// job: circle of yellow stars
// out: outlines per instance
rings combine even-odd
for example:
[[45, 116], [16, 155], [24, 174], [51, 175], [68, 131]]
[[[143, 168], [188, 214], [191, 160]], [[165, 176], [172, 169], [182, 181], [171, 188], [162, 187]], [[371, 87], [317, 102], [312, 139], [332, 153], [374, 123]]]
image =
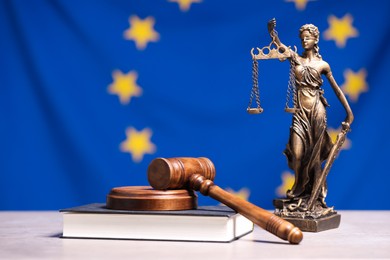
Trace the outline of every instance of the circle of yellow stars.
[[[224, 190], [235, 196], [246, 201], [250, 200], [249, 199], [250, 194], [250, 190], [248, 188], [244, 187], [240, 189], [237, 191], [229, 187]], [[220, 205], [224, 205], [222, 202]]]
[[201, 0], [168, 0], [168, 2], [173, 2], [178, 4], [181, 11], [185, 12], [189, 11], [190, 8], [193, 3], [200, 3], [203, 1]]
[[123, 152], [129, 152], [132, 156], [132, 160], [135, 162], [139, 162], [143, 160], [144, 154], [153, 154], [156, 150], [155, 146], [150, 140], [152, 135], [152, 131], [148, 128], [138, 131], [132, 127], [126, 128], [126, 139], [120, 145], [120, 150]]
[[367, 92], [368, 90], [368, 84], [366, 81], [367, 73], [365, 69], [361, 69], [357, 72], [355, 72], [349, 69], [346, 69], [344, 73], [345, 82], [341, 87], [341, 88], [345, 94], [349, 96], [350, 100], [353, 102], [357, 102], [359, 97], [363, 92]]
[[[154, 29], [155, 23], [155, 19], [150, 16], [143, 19], [137, 16], [130, 16], [129, 21], [129, 28], [123, 34], [126, 40], [134, 41], [135, 45], [138, 50], [145, 50], [149, 43], [159, 41], [160, 37], [159, 33]], [[130, 153], [134, 162], [141, 162], [145, 154], [153, 154], [156, 150], [156, 146], [151, 142], [152, 132], [148, 127], [138, 132], [133, 126], [126, 129], [126, 139], [120, 145], [120, 151]], [[142, 93], [142, 89], [137, 83], [138, 74], [134, 71], [125, 74], [117, 70], [112, 73], [113, 83], [109, 85], [108, 93], [118, 95], [119, 99], [122, 104], [129, 104], [132, 97], [139, 97]], [[329, 27], [323, 34], [325, 40], [334, 40], [338, 48], [345, 48], [348, 38], [358, 37], [359, 33], [357, 29], [352, 26], [353, 18], [350, 14], [346, 14], [342, 19], [330, 14], [328, 18]], [[347, 69], [344, 73], [345, 82], [341, 87], [344, 92], [353, 102], [357, 102], [360, 94], [369, 90], [366, 81], [367, 72], [363, 68], [357, 72]], [[291, 173], [286, 171], [282, 173], [282, 184], [276, 190], [277, 195], [284, 196], [287, 191], [292, 188], [296, 177]], [[181, 12], [187, 12], [193, 3], [201, 3], [203, 0], [167, 0], [168, 2], [177, 3]], [[248, 188], [243, 188], [237, 192], [227, 187], [227, 191], [245, 200], [248, 200], [250, 192]], [[300, 11], [305, 10], [308, 3], [316, 0], [284, 0], [287, 2], [293, 2], [296, 9]], [[337, 135], [341, 129], [337, 129], [329, 128], [328, 130], [333, 142], [335, 142]], [[349, 149], [351, 146], [351, 142], [347, 137], [342, 149]]]
[[244, 200], [248, 200], [250, 195], [250, 190], [247, 188], [241, 188], [240, 190], [236, 191], [230, 188], [226, 188], [225, 190], [230, 193]]
[[292, 2], [294, 3], [297, 10], [301, 11], [305, 10], [306, 6], [308, 2], [317, 1], [315, 0], [285, 0], [285, 2]]
[[324, 33], [324, 38], [327, 40], [335, 40], [336, 44], [339, 48], [342, 48], [346, 46], [346, 43], [348, 39], [353, 37], [357, 37], [359, 34], [357, 29], [353, 27], [352, 22], [353, 24], [353, 18], [350, 14], [346, 14], [345, 16], [340, 19], [333, 15], [330, 15], [328, 18], [329, 27]]
[[[137, 50], [145, 50], [149, 43], [154, 42], [158, 42], [160, 38], [160, 34], [154, 29], [155, 24], [155, 20], [151, 15], [143, 19], [135, 15], [133, 15], [128, 18], [129, 28], [124, 31], [123, 34], [124, 39], [134, 41]], [[138, 131], [133, 127], [128, 127], [125, 132], [126, 138], [120, 145], [120, 150], [126, 153], [130, 153], [131, 157], [134, 162], [141, 162], [145, 154], [153, 154], [156, 150], [156, 145], [151, 142], [152, 134], [152, 129], [146, 128]], [[133, 97], [140, 97], [142, 94], [142, 88], [137, 84], [138, 74], [135, 70], [127, 72], [129, 73], [124, 73], [119, 70], [114, 70], [112, 73], [113, 82], [108, 87], [108, 93], [118, 96], [119, 100], [122, 105], [129, 105]], [[203, 0], [168, 0], [168, 2], [173, 2], [178, 4], [179, 8], [182, 12], [187, 12], [193, 3], [201, 3]]]
[[126, 74], [124, 74], [120, 71], [119, 70], [115, 70], [112, 74], [113, 79], [113, 83], [109, 85], [108, 90], [109, 93], [118, 95], [119, 99], [122, 104], [129, 104], [132, 97], [137, 97], [141, 96], [142, 92], [142, 89], [138, 86], [136, 82], [138, 77], [138, 75], [136, 71], [131, 71]]
[[159, 40], [159, 33], [154, 30], [155, 21], [153, 17], [149, 17], [142, 19], [137, 16], [130, 16], [129, 21], [130, 27], [124, 33], [124, 38], [128, 40], [135, 40], [136, 48], [140, 50], [144, 50], [149, 42], [155, 42]]
[[[332, 128], [328, 128], [328, 133], [334, 145], [336, 142], [338, 134], [341, 132], [341, 127], [340, 127], [336, 129]], [[351, 148], [352, 144], [351, 140], [347, 137], [346, 138], [344, 142], [344, 143], [341, 148], [343, 150], [347, 150]]]
[[276, 192], [277, 195], [281, 197], [285, 196], [287, 191], [291, 189], [292, 188], [295, 181], [295, 177], [294, 174], [293, 174], [288, 171], [284, 171], [281, 176], [282, 180], [282, 184], [281, 185], [277, 187]]

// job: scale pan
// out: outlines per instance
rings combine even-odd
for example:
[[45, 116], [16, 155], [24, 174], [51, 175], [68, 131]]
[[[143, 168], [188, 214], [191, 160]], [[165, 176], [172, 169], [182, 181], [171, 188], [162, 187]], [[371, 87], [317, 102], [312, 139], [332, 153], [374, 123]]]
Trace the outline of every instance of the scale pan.
[[247, 108], [247, 113], [252, 114], [259, 114], [263, 112], [263, 109], [261, 108]]
[[285, 112], [290, 113], [295, 113], [301, 110], [298, 108], [285, 108]]

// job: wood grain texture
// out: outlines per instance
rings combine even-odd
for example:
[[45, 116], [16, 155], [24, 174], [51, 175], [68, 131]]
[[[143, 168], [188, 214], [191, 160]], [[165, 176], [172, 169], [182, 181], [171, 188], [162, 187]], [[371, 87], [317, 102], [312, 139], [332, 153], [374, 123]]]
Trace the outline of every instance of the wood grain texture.
[[126, 186], [120, 187], [113, 188], [107, 196], [106, 203], [106, 207], [110, 209], [123, 210], [185, 210], [197, 208], [197, 194], [192, 190], [181, 189], [173, 190], [155, 190], [149, 186]]
[[288, 241], [292, 244], [299, 244], [303, 238], [303, 234], [300, 229], [289, 222], [257, 206], [234, 195], [222, 189], [210, 180], [206, 180], [203, 176], [195, 174], [190, 177], [190, 187], [195, 190], [199, 190], [203, 194], [211, 197], [235, 210], [250, 220], [255, 224], [275, 235], [284, 240]]
[[199, 174], [203, 176], [207, 179], [213, 180], [215, 176], [215, 168], [213, 164], [210, 159], [203, 157], [197, 158], [181, 157], [176, 158], [156, 158], [149, 164], [147, 172], [148, 172], [148, 180], [150, 185], [156, 189], [164, 190], [169, 189], [177, 189], [181, 188], [186, 185], [186, 183], [192, 174]]
[[257, 206], [225, 191], [213, 183], [215, 175], [215, 170], [214, 166], [210, 160], [206, 158], [157, 158], [151, 162], [148, 168], [148, 179], [151, 186], [156, 189], [170, 189], [186, 187], [200, 192], [204, 195], [211, 197], [235, 210], [249, 219], [257, 225], [283, 239], [288, 241], [293, 244], [298, 244], [303, 239], [303, 235], [300, 229], [296, 227], [292, 224]]

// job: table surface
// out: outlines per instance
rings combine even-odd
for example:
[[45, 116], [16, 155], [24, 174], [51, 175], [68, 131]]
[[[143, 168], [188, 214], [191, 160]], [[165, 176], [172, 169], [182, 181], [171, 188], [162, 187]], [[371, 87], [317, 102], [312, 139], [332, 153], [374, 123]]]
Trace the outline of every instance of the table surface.
[[181, 242], [155, 241], [117, 240], [93, 239], [67, 239], [59, 238], [62, 234], [62, 216], [60, 212], [46, 211], [0, 211], [0, 259], [108, 259], [121, 258], [134, 259], [237, 259], [283, 258], [390, 258], [390, 211], [338, 211], [341, 215], [341, 224], [339, 228], [318, 233], [305, 232], [303, 241], [298, 245], [292, 245], [257, 227], [251, 233], [231, 243]]

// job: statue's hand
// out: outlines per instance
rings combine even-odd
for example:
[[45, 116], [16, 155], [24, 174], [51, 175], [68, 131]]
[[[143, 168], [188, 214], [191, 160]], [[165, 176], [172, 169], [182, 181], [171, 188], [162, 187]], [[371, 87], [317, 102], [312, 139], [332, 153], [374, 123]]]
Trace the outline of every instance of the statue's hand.
[[271, 35], [274, 31], [275, 26], [276, 28], [276, 20], [275, 18], [271, 18], [273, 19], [269, 20], [267, 26], [268, 24], [268, 30]]
[[346, 132], [349, 132], [350, 130], [350, 123], [349, 123], [345, 121], [343, 122], [342, 123], [342, 130]]

